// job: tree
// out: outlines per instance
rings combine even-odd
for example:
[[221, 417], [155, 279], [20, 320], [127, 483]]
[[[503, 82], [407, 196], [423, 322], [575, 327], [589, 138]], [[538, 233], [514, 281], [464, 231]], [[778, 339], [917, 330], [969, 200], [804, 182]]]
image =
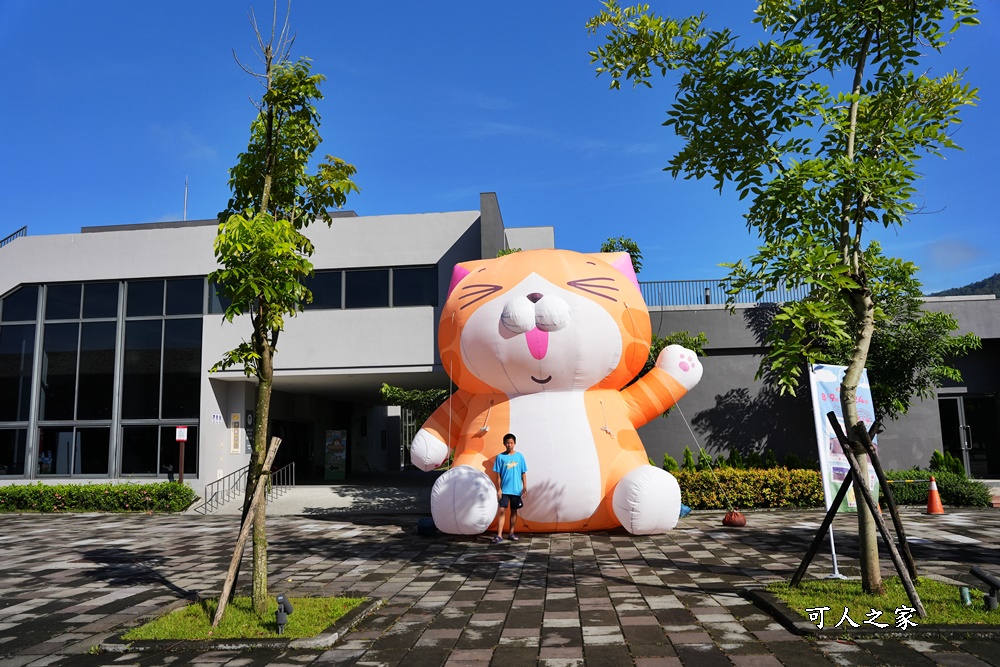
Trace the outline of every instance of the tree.
[[[883, 257], [878, 242], [872, 242], [865, 252], [865, 263], [869, 268], [869, 282], [875, 305], [873, 334], [866, 365], [868, 369], [876, 417], [894, 419], [906, 414], [913, 397], [924, 399], [933, 397], [935, 389], [946, 380], [961, 382], [961, 372], [951, 365], [952, 360], [982, 346], [981, 341], [973, 332], [958, 337], [951, 334], [959, 328], [957, 320], [949, 313], [926, 311], [921, 308], [921, 284], [915, 277], [916, 266], [903, 260]], [[851, 345], [842, 340], [828, 350], [829, 360], [837, 364], [847, 364], [851, 355]]]
[[[765, 361], [783, 391], [794, 392], [807, 362], [819, 361], [816, 342], [848, 345], [852, 348], [840, 395], [847, 426], [857, 425], [856, 390], [872, 341], [876, 307], [862, 246], [865, 226], [901, 227], [915, 210], [916, 160], [957, 146], [951, 136], [961, 107], [975, 103], [976, 93], [956, 70], [934, 79], [919, 71], [923, 49], [940, 51], [957, 28], [978, 23], [972, 0], [888, 0], [876, 3], [863, 0], [758, 0], [755, 19], [766, 38], [744, 46], [730, 29], [710, 30], [704, 27], [705, 14], [678, 20], [657, 16], [645, 5], [624, 8], [612, 0], [586, 26], [592, 34], [607, 30], [605, 43], [590, 55], [599, 73], [609, 73], [614, 90], [623, 78], [648, 87], [653, 73], [679, 73], [676, 97], [665, 122], [685, 143], [665, 168], [675, 177], [711, 178], [720, 192], [727, 183], [750, 202], [745, 222], [764, 242], [751, 259], [730, 264], [733, 293], [746, 287], [761, 295], [783, 283], [793, 287], [812, 285], [813, 297], [782, 305], [774, 323], [789, 332], [789, 339], [775, 342]], [[863, 589], [868, 593], [883, 593], [874, 521], [865, 505], [858, 512]], [[857, 445], [865, 477], [868, 462]], [[843, 317], [845, 303], [853, 317]]]
[[412, 411], [414, 420], [418, 425], [424, 423], [432, 414], [449, 396], [449, 391], [444, 389], [413, 389], [409, 390], [384, 383], [380, 389], [380, 397], [386, 405], [394, 405]]
[[622, 236], [616, 238], [609, 238], [601, 245], [600, 252], [627, 252], [630, 256], [634, 271], [638, 276], [642, 267], [642, 255], [639, 246], [630, 238]]
[[[309, 159], [321, 142], [318, 129], [320, 119], [314, 104], [323, 97], [318, 88], [325, 76], [310, 73], [310, 61], [304, 57], [293, 63], [288, 59], [294, 37], [289, 35], [288, 14], [277, 36], [277, 6], [269, 40], [265, 42], [251, 10], [250, 18], [258, 43], [262, 71], [256, 72], [241, 62], [241, 67], [265, 87], [252, 126], [248, 148], [230, 171], [230, 184], [233, 194], [226, 209], [219, 214], [220, 225], [213, 249], [221, 267], [209, 276], [230, 303], [224, 315], [229, 323], [242, 314], [249, 314], [252, 330], [250, 339], [227, 353], [211, 370], [242, 367], [247, 376], [257, 378], [256, 418], [247, 487], [249, 495], [264, 471], [273, 377], [273, 360], [286, 317], [295, 316], [312, 297], [301, 281], [312, 274], [313, 245], [301, 230], [317, 217], [330, 223], [326, 208], [343, 206], [349, 193], [358, 189], [350, 179], [356, 168], [329, 154], [312, 175], [307, 171]], [[267, 574], [266, 506], [261, 502], [252, 518], [253, 524], [253, 607], [260, 616], [267, 612]]]

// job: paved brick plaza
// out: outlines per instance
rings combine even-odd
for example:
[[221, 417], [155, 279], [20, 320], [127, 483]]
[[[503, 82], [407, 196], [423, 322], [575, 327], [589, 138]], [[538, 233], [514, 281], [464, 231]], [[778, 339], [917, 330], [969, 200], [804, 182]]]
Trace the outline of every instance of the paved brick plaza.
[[[123, 624], [158, 612], [187, 594], [218, 595], [239, 520], [231, 516], [4, 515], [0, 520], [0, 665], [293, 665], [334, 663], [376, 665], [778, 665], [1000, 665], [1000, 639], [928, 639], [810, 640], [794, 635], [738, 595], [741, 586], [790, 578], [823, 515], [818, 511], [749, 512], [746, 529], [723, 529], [720, 512], [696, 512], [666, 536], [632, 537], [623, 532], [526, 536], [520, 541], [491, 547], [485, 539], [416, 536], [416, 515], [351, 515], [278, 516], [270, 518], [272, 592], [295, 596], [347, 594], [384, 598], [388, 603], [327, 651], [283, 650], [87, 654]], [[904, 520], [921, 573], [967, 580], [972, 563], [1000, 573], [1000, 510], [949, 510], [945, 517], [904, 510]], [[835, 522], [842, 573], [857, 574], [852, 515]], [[809, 573], [824, 577], [831, 569], [826, 545]], [[891, 562], [884, 561], [884, 574], [892, 574]]]

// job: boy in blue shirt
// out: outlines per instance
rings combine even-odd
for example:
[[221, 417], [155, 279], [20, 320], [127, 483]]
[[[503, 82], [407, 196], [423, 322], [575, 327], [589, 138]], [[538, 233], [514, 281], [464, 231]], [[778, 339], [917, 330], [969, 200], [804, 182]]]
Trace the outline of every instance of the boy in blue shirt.
[[513, 451], [517, 440], [513, 434], [508, 433], [504, 436], [503, 441], [505, 452], [497, 455], [493, 469], [496, 476], [497, 492], [499, 507], [497, 519], [497, 535], [491, 542], [495, 544], [503, 542], [503, 529], [506, 515], [509, 508], [510, 520], [509, 539], [517, 542], [518, 538], [514, 532], [518, 510], [523, 506], [522, 497], [526, 492], [526, 475], [527, 469], [525, 459], [521, 453]]

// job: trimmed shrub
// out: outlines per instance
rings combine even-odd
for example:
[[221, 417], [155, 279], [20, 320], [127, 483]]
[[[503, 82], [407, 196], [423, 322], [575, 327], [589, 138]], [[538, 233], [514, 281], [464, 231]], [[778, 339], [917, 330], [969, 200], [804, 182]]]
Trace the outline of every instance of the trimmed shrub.
[[672, 457], [668, 454], [664, 454], [663, 469], [668, 472], [673, 473], [677, 472], [680, 468], [678, 462]]
[[694, 471], [696, 468], [694, 460], [693, 454], [689, 447], [686, 445], [683, 454], [683, 462], [680, 469], [687, 471]]
[[768, 449], [765, 453], [761, 467], [768, 469], [771, 469], [779, 467], [776, 455], [773, 450]]
[[119, 483], [100, 483], [47, 485], [40, 482], [35, 484], [0, 486], [0, 512], [181, 512], [195, 500], [195, 494], [189, 486], [168, 482], [141, 484]]
[[943, 455], [939, 450], [934, 450], [931, 457], [929, 465], [929, 470], [936, 472], [949, 472], [965, 476], [965, 470], [964, 463], [959, 459], [947, 451]]
[[681, 471], [675, 474], [681, 489], [681, 501], [694, 509], [726, 509], [726, 499], [733, 505], [742, 509], [788, 507], [821, 507], [823, 503], [823, 490], [819, 472], [808, 470], [790, 470], [783, 468], [742, 470], [733, 468], [724, 468], [711, 471]]
[[696, 469], [702, 471], [711, 469], [713, 466], [713, 460], [710, 454], [708, 454], [705, 450], [701, 449], [697, 459]]
[[746, 464], [739, 450], [734, 448], [730, 450], [728, 462], [730, 468], [741, 469], [746, 469]]
[[[943, 504], [956, 507], [990, 507], [992, 503], [992, 496], [988, 487], [980, 481], [966, 478], [963, 470], [962, 474], [945, 471], [932, 471], [914, 469], [899, 471], [885, 471], [888, 480], [927, 480], [934, 475]], [[926, 507], [929, 487], [928, 483], [906, 483], [901, 481], [890, 485], [896, 505], [922, 505]]]

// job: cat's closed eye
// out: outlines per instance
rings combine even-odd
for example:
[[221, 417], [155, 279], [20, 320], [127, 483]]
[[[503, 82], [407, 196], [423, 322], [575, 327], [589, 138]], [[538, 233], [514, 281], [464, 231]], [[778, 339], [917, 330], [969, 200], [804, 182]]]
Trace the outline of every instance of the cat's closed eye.
[[460, 295], [458, 300], [474, 297], [471, 301], [464, 303], [459, 309], [463, 309], [478, 302], [501, 290], [503, 286], [492, 284], [471, 284], [461, 288], [463, 291], [468, 290], [474, 290]]
[[614, 280], [609, 277], [599, 277], [600, 276], [568, 281], [567, 285], [593, 295], [608, 299], [616, 303], [618, 300], [606, 292], [619, 292], [618, 288], [614, 286]]

